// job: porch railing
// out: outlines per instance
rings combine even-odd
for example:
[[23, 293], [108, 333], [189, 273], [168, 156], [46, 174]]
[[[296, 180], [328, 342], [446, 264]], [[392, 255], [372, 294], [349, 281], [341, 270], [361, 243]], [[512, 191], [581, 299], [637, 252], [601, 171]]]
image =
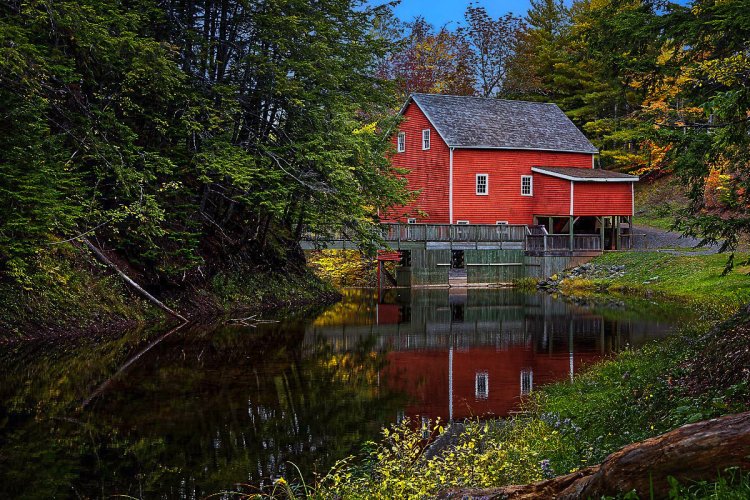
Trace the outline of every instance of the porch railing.
[[[534, 226], [503, 224], [499, 225], [489, 225], [473, 224], [467, 225], [433, 224], [381, 224], [382, 239], [389, 243], [420, 242], [483, 243], [499, 244], [504, 243], [521, 243], [526, 250], [539, 252], [556, 251], [602, 251], [601, 238], [599, 234], [573, 234], [572, 247], [570, 234], [548, 234], [544, 226]], [[350, 240], [345, 230], [328, 230], [325, 235], [304, 230], [302, 240], [325, 242]], [[623, 245], [629, 245], [625, 235], [621, 235]]]
[[569, 234], [531, 234], [526, 237], [526, 250], [542, 252], [551, 251], [602, 251], [600, 235], [578, 234], [573, 235], [573, 246], [571, 249], [571, 239]]
[[383, 224], [383, 240], [390, 242], [464, 242], [468, 243], [481, 242], [493, 243], [510, 242], [523, 242], [527, 233], [527, 225], [460, 225], [438, 224]]

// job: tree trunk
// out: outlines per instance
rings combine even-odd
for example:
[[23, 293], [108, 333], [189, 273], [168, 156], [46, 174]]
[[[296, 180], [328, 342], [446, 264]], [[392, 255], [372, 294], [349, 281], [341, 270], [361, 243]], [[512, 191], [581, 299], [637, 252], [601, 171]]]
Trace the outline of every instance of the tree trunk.
[[643, 498], [648, 498], [653, 490], [655, 498], [665, 498], [669, 491], [668, 477], [673, 476], [681, 482], [691, 481], [714, 480], [727, 468], [736, 466], [746, 470], [750, 469], [750, 411], [687, 425], [662, 435], [629, 445], [610, 455], [600, 464], [583, 469], [577, 472], [536, 483], [480, 490], [462, 489], [448, 490], [439, 494], [437, 498], [450, 499], [483, 497], [488, 498], [527, 499], [548, 498], [563, 499], [598, 498], [634, 490]]
[[94, 245], [86, 238], [82, 238], [82, 240], [85, 244], [96, 256], [100, 260], [119, 274], [128, 285], [145, 298], [172, 316], [179, 319], [184, 323], [189, 322], [185, 317], [171, 309], [153, 296], [139, 285], [122, 271]]

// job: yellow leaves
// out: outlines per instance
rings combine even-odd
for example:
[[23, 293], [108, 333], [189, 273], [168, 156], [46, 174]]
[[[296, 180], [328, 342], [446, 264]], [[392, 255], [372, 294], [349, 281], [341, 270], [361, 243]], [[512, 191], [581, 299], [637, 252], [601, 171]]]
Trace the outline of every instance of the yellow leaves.
[[738, 193], [735, 192], [735, 182], [732, 176], [728, 174], [722, 173], [722, 166], [724, 162], [720, 158], [719, 160], [706, 178], [704, 185], [704, 205], [708, 210], [729, 208], [737, 202], [737, 197]]
[[374, 134], [377, 128], [377, 122], [374, 122], [366, 124], [359, 128], [354, 130], [353, 133], [355, 135], [370, 134]]
[[744, 83], [750, 75], [750, 59], [744, 53], [739, 53], [725, 58], [713, 59], [702, 62], [698, 67], [701, 72], [710, 79], [716, 82], [729, 87], [733, 86], [744, 85]]

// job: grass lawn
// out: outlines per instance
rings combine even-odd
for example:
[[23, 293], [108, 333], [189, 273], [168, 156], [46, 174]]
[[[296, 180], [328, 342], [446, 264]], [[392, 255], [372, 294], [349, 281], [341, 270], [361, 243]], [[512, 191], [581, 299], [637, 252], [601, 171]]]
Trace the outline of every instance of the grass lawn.
[[[593, 262], [602, 265], [625, 265], [625, 273], [623, 277], [612, 280], [595, 280], [598, 284], [605, 285], [609, 291], [626, 293], [631, 290], [644, 291], [652, 290], [682, 300], [720, 306], [728, 311], [750, 301], [750, 266], [739, 265], [726, 275], [722, 275], [729, 257], [725, 254], [699, 255], [676, 255], [660, 252], [611, 252], [596, 258]], [[750, 259], [750, 254], [735, 254], [735, 262], [741, 263]]]

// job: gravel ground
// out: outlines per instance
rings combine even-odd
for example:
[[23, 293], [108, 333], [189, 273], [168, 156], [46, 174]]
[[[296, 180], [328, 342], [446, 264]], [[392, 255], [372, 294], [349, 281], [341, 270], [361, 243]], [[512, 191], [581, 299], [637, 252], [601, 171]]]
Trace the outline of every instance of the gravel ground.
[[657, 250], [670, 253], [685, 255], [696, 255], [717, 253], [718, 249], [718, 245], [703, 247], [693, 250], [701, 240], [694, 238], [681, 236], [681, 234], [647, 226], [634, 225], [633, 231], [635, 235], [634, 241], [633, 250], [638, 251], [652, 251]]

